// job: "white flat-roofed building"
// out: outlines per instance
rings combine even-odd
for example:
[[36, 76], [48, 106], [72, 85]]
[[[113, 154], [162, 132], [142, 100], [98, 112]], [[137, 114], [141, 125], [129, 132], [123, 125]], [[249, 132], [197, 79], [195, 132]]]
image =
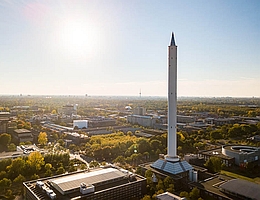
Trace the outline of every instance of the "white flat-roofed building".
[[143, 177], [123, 169], [111, 167], [106, 167], [104, 168], [92, 169], [89, 171], [74, 172], [74, 173], [59, 175], [58, 176], [29, 181], [23, 183], [26, 191], [26, 199], [31, 200], [39, 200], [42, 196], [46, 196], [39, 187], [36, 186], [39, 181], [43, 182], [45, 186], [52, 190], [56, 194], [56, 199], [69, 200], [89, 199], [92, 200], [112, 200], [119, 199], [117, 200], [125, 199], [123, 200], [132, 199], [141, 199], [146, 192], [146, 179]]
[[68, 175], [69, 176], [60, 177], [49, 180], [49, 183], [57, 190], [63, 195], [71, 193], [75, 191], [75, 190], [79, 190], [80, 185], [84, 182], [93, 185], [95, 184], [100, 185], [106, 183], [110, 182], [109, 181], [113, 182], [122, 179], [122, 180], [128, 175], [116, 169], [112, 168], [108, 168], [106, 169], [105, 169], [94, 171], [90, 173], [83, 173]]
[[186, 198], [182, 198], [179, 196], [173, 194], [169, 192], [165, 192], [165, 193], [160, 194], [156, 196], [156, 199], [161, 200], [186, 200]]
[[73, 120], [73, 128], [77, 127], [77, 128], [81, 129], [84, 128], [88, 128], [88, 120]]

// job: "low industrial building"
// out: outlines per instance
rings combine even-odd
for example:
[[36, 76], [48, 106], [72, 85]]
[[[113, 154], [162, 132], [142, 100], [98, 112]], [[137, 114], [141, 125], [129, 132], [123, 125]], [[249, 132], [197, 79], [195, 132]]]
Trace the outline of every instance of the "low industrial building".
[[[30, 200], [47, 199], [78, 200], [78, 199], [93, 200], [121, 200], [134, 199], [138, 200], [142, 198], [146, 192], [146, 179], [143, 177], [123, 169], [111, 167], [105, 168], [100, 168], [87, 171], [78, 172], [67, 174], [36, 180], [25, 182], [23, 184], [25, 188], [26, 192], [26, 199]], [[47, 190], [51, 192], [52, 196], [48, 195]]]

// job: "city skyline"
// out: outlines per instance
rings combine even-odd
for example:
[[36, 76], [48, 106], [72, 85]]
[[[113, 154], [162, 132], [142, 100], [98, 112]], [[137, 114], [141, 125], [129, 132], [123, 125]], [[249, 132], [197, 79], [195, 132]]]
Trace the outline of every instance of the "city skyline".
[[260, 56], [260, 13], [260, 2], [256, 0], [250, 1], [235, 0], [227, 1], [166, 1], [162, 3], [158, 1], [126, 1], [112, 0], [108, 3], [102, 0], [92, 1], [81, 0], [77, 1], [44, 1], [29, 0], [25, 1], [1, 1], [0, 6], [0, 52], [1, 86], [0, 95], [28, 94], [33, 95], [67, 95], [138, 96], [141, 90], [143, 96], [167, 96], [167, 47], [170, 42], [170, 35], [174, 31], [178, 53], [178, 96], [213, 97], [260, 97]]

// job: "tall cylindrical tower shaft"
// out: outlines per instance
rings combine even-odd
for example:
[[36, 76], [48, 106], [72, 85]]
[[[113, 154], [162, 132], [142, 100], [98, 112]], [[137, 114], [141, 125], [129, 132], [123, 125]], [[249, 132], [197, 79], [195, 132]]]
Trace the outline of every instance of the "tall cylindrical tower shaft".
[[168, 148], [167, 155], [165, 158], [170, 161], [178, 161], [179, 159], [177, 155], [177, 139], [176, 135], [177, 129], [177, 47], [175, 44], [174, 35], [172, 32], [172, 36], [170, 46], [168, 46]]

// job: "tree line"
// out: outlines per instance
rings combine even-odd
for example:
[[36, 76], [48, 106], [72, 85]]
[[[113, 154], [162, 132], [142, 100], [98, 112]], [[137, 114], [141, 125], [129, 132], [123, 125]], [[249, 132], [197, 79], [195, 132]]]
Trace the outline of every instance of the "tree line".
[[[22, 183], [27, 180], [32, 180], [44, 177], [61, 174], [65, 173], [66, 171], [70, 172], [78, 170], [77, 169], [74, 164], [75, 164], [75, 160], [70, 160], [70, 157], [68, 153], [53, 154], [49, 154], [43, 155], [39, 152], [36, 151], [31, 153], [27, 156], [20, 157], [13, 159], [6, 159], [0, 160], [0, 195], [2, 195], [9, 199], [14, 199], [13, 193], [23, 195], [23, 187]], [[87, 167], [85, 165], [82, 169]]]

